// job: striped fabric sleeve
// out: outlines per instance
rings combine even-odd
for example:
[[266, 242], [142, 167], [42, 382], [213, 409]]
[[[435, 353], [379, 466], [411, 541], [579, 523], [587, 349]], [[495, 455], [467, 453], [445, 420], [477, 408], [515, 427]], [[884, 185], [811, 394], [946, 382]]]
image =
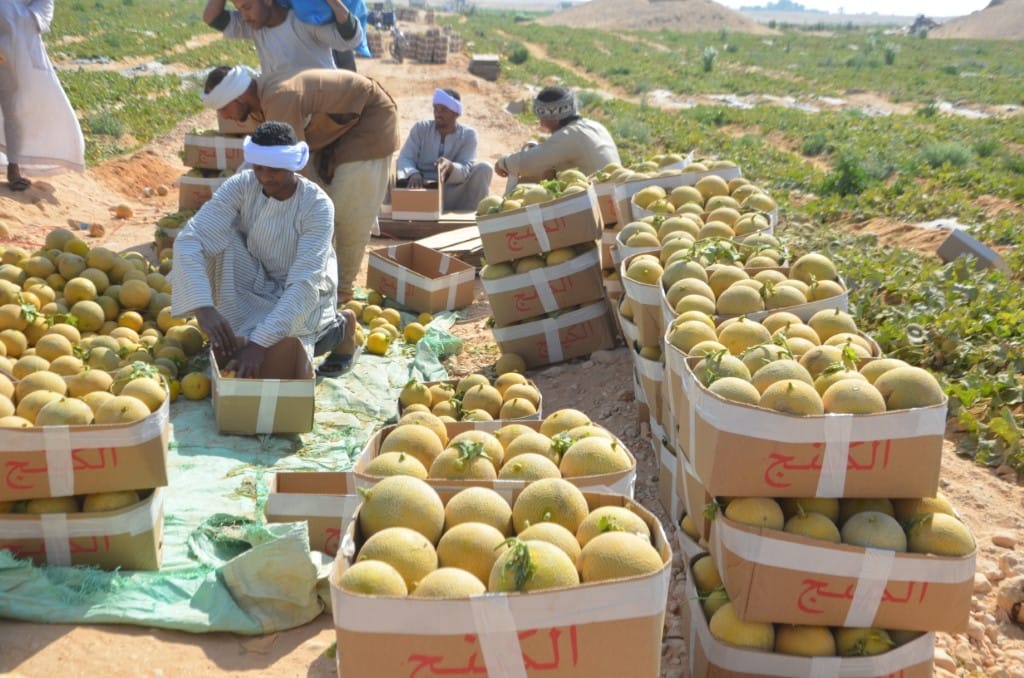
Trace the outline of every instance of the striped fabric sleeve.
[[295, 260], [289, 270], [283, 295], [279, 298], [272, 311], [256, 327], [250, 335], [249, 339], [260, 346], [269, 347], [288, 336], [297, 336], [315, 331], [316, 327], [300, 327], [296, 324], [309, 323], [311, 319], [318, 323], [321, 315], [319, 288], [329, 261], [333, 238], [333, 206], [329, 198], [321, 192], [311, 206], [301, 214]]
[[243, 185], [239, 174], [224, 183], [213, 196], [186, 225], [174, 242], [174, 274], [172, 298], [173, 313], [177, 316], [185, 316], [200, 308], [214, 305], [211, 283], [209, 279], [207, 259], [222, 252], [237, 239], [235, 221], [239, 213], [238, 206], [241, 201]]

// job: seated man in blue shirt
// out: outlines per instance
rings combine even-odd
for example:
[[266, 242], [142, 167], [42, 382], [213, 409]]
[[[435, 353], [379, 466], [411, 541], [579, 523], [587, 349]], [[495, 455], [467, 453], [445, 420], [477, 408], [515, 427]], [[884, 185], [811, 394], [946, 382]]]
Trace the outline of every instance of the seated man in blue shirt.
[[457, 123], [463, 110], [460, 95], [453, 89], [437, 89], [433, 98], [433, 119], [420, 121], [414, 124], [401, 150], [397, 163], [398, 187], [421, 188], [430, 183], [443, 182], [444, 211], [474, 211], [477, 205], [488, 193], [493, 170], [488, 163], [476, 163], [477, 137], [475, 129]]

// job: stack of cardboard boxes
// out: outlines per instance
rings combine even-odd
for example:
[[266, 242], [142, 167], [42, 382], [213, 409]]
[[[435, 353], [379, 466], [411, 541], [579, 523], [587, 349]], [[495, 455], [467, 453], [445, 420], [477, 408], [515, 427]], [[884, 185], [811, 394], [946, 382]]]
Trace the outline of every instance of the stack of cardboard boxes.
[[446, 63], [450, 50], [450, 37], [447, 33], [443, 34], [439, 28], [430, 28], [425, 33], [409, 35], [410, 51], [416, 60], [425, 63], [432, 63], [441, 64]]
[[530, 367], [559, 362], [614, 346], [614, 332], [602, 282], [599, 253], [595, 242], [600, 236], [602, 224], [596, 193], [592, 187], [586, 191], [509, 211], [477, 217], [487, 267], [482, 276], [495, 320], [493, 333], [502, 352], [520, 354]]
[[[169, 398], [160, 408], [143, 419], [128, 424], [52, 426], [5, 430], [0, 462], [3, 466], [3, 480], [0, 484], [0, 504], [27, 501], [25, 513], [0, 512], [0, 547], [38, 564], [61, 565], [90, 565], [106, 569], [155, 570], [160, 568], [162, 540], [164, 488], [169, 482], [166, 461], [169, 438]], [[34, 513], [30, 504], [49, 498], [74, 498], [81, 510], [86, 496], [132, 490], [137, 491], [140, 501], [114, 510]]]
[[186, 134], [184, 141], [183, 163], [192, 169], [180, 178], [179, 185], [179, 209], [197, 209], [210, 199], [219, 186], [243, 164], [244, 160], [242, 147], [243, 138], [255, 128], [255, 124], [241, 124], [218, 116], [218, 131], [199, 134]]

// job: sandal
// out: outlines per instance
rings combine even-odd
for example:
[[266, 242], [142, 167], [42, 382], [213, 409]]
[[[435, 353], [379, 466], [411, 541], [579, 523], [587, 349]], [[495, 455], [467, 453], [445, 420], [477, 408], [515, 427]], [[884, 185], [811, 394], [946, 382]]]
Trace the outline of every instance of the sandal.
[[27, 190], [31, 186], [32, 182], [28, 178], [24, 177], [20, 177], [13, 181], [9, 181], [10, 190], [15, 191], [22, 191]]
[[362, 350], [361, 345], [350, 355], [345, 355], [331, 352], [324, 360], [317, 369], [317, 375], [323, 377], [337, 377], [350, 371], [357, 360]]

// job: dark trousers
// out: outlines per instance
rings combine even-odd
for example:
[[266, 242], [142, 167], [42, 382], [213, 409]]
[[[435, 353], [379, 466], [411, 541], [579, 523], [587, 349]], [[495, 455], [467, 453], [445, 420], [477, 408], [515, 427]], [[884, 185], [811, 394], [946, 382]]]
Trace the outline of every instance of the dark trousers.
[[342, 52], [334, 50], [333, 55], [334, 62], [337, 68], [353, 72], [357, 72], [354, 50], [350, 50]]

